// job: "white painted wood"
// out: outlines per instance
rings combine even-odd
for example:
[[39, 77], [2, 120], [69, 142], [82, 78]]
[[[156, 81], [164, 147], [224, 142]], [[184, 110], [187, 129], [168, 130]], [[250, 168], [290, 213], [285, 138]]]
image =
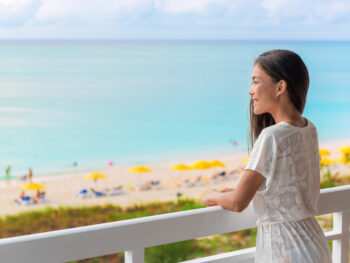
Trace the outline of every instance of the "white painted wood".
[[243, 249], [226, 253], [219, 254], [212, 256], [185, 261], [181, 262], [182, 263], [233, 263], [231, 262], [240, 263], [253, 263], [255, 259], [255, 253], [256, 249], [257, 248], [253, 247], [251, 248]]
[[338, 239], [334, 240], [333, 241], [333, 250], [332, 257], [333, 263], [348, 263], [349, 261], [349, 235], [350, 215], [350, 211], [348, 210], [349, 211], [345, 211], [334, 213], [333, 220], [333, 230], [340, 234], [339, 235]]
[[[144, 248], [217, 234], [232, 232], [255, 227], [256, 218], [251, 205], [241, 213], [232, 212], [217, 206], [134, 219], [62, 230], [4, 239], [0, 239], [0, 248], [1, 262], [44, 262], [64, 262], [128, 251], [127, 256], [131, 262], [143, 262]], [[349, 211], [350, 186], [343, 186], [327, 189], [322, 189], [318, 206], [319, 214], [325, 214], [336, 212]], [[349, 225], [349, 219], [348, 212], [343, 212], [341, 220], [337, 219], [336, 223], [339, 227], [328, 234], [328, 238], [343, 238]], [[340, 252], [346, 246], [345, 242], [338, 245]], [[342, 251], [340, 257], [344, 256]]]
[[[229, 232], [255, 227], [255, 218], [252, 207], [247, 208], [243, 213], [237, 213], [222, 209], [220, 206], [204, 208], [179, 212], [108, 223], [55, 231], [18, 237], [8, 238], [0, 240], [0, 255], [9, 262], [19, 262], [27, 260], [29, 255], [36, 262], [50, 262], [53, 256], [57, 262], [64, 262], [100, 256], [104, 255], [133, 250], [135, 248], [143, 248], [192, 239], [200, 237]], [[40, 253], [33, 253], [33, 251], [43, 251]]]
[[138, 248], [140, 249], [134, 249], [131, 251], [125, 251], [125, 263], [144, 263], [144, 249], [142, 248]]
[[348, 210], [350, 209], [350, 202], [349, 204], [350, 196], [350, 185], [346, 185], [344, 186], [335, 187], [331, 188], [321, 189], [321, 192], [318, 204], [318, 215], [328, 214], [341, 211]]
[[330, 232], [326, 232], [324, 233], [328, 241], [330, 241], [338, 239], [342, 237], [342, 233], [341, 233], [337, 231], [328, 231]]

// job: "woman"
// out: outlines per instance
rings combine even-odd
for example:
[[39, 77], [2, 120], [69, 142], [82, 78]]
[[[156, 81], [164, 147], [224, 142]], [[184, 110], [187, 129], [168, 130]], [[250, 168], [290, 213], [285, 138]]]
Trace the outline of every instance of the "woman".
[[273, 50], [261, 54], [255, 61], [252, 76], [252, 85], [248, 93], [251, 97], [250, 106], [250, 142], [253, 147], [243, 175], [235, 190], [228, 188], [221, 191], [211, 190], [204, 197], [202, 201], [206, 206], [220, 205], [224, 208], [237, 212], [244, 210], [252, 199], [254, 210], [258, 219], [257, 223], [258, 229], [256, 244], [256, 257], [255, 262], [324, 263], [331, 262], [331, 256], [327, 241], [320, 227], [314, 217], [317, 212], [317, 202], [320, 191], [320, 181], [318, 137], [315, 125], [309, 120], [302, 117], [309, 84], [308, 70], [300, 57], [293, 52], [286, 50]]

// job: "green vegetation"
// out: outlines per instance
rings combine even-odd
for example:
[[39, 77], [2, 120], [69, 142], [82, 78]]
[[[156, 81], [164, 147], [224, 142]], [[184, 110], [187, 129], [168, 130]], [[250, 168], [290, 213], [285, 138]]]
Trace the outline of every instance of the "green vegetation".
[[[0, 219], [0, 228], [1, 238], [44, 232], [109, 222], [129, 219], [173, 212], [200, 208], [205, 207], [194, 200], [186, 199], [178, 199], [178, 202], [159, 202], [142, 205], [137, 205], [124, 209], [120, 207], [109, 204], [101, 206], [91, 206], [78, 208], [62, 207], [55, 209], [48, 207], [42, 210], [26, 212], [13, 216], [7, 216]], [[223, 234], [192, 240], [185, 241], [153, 247], [145, 249], [145, 262], [156, 263], [168, 263], [191, 259], [234, 250], [249, 247], [255, 246], [256, 229], [250, 229], [231, 233]], [[113, 263], [124, 262], [124, 253], [77, 261], [79, 262], [100, 263], [109, 262]]]
[[[138, 205], [124, 209], [118, 206], [108, 204], [101, 206], [90, 206], [77, 208], [67, 207], [60, 207], [56, 209], [49, 207], [42, 210], [21, 213], [17, 215], [0, 218], [0, 234], [2, 238], [44, 232], [109, 222], [174, 212], [200, 208], [205, 207], [195, 200], [179, 198], [177, 202], [160, 202]], [[212, 255], [255, 246], [256, 234], [257, 230], [255, 229], [244, 230], [231, 233], [222, 234], [164, 245], [148, 248], [145, 249], [145, 261], [151, 263], [166, 263], [177, 262], [190, 259]], [[343, 176], [332, 175], [328, 166], [327, 169], [321, 180], [321, 188], [350, 184], [350, 175]], [[124, 253], [119, 253], [96, 258], [81, 260], [77, 262], [98, 263], [103, 263], [108, 262], [113, 263], [124, 262]], [[316, 217], [323, 231], [330, 231], [332, 227], [333, 214]], [[329, 241], [331, 248], [333, 244]]]

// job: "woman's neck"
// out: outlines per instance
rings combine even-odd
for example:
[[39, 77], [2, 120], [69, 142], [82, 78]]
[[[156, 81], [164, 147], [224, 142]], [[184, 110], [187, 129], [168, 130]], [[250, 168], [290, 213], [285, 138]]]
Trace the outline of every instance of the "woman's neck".
[[303, 127], [307, 125], [307, 122], [296, 109], [294, 109], [288, 108], [290, 109], [284, 108], [286, 109], [281, 109], [271, 114], [275, 121], [275, 123], [278, 123], [283, 121], [288, 123], [294, 126], [301, 127]]

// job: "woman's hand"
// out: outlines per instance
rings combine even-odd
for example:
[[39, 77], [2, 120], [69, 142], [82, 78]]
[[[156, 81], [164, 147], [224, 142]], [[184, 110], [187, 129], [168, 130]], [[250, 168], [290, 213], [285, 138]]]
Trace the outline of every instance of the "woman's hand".
[[225, 192], [230, 192], [235, 190], [231, 188], [225, 188], [219, 191], [224, 193]]
[[206, 192], [203, 198], [202, 199], [201, 203], [205, 205], [206, 206], [215, 206], [219, 204], [215, 201], [215, 198], [219, 192], [216, 190], [211, 190], [207, 192]]

